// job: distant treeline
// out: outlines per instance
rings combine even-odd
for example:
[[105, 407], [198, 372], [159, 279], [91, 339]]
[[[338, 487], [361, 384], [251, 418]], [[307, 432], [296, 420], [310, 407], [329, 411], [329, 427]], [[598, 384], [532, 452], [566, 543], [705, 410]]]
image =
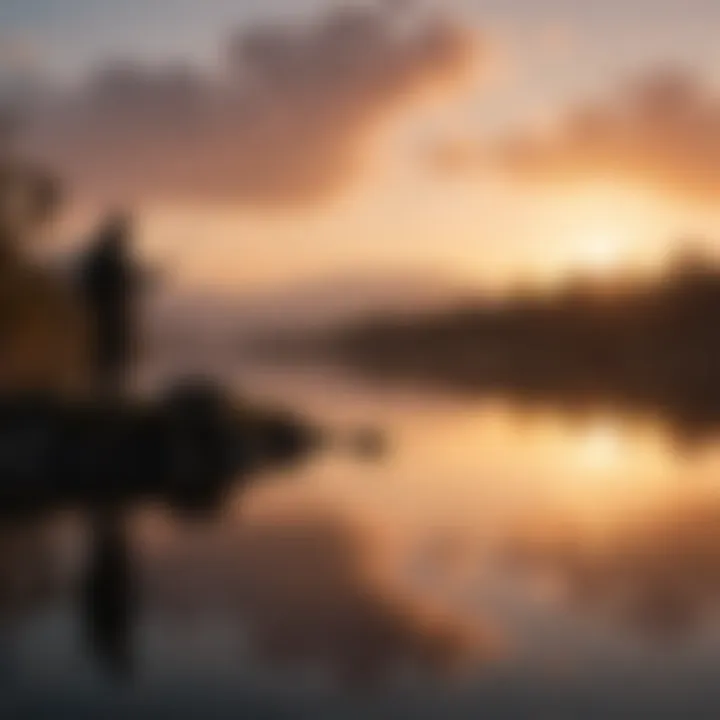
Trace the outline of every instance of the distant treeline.
[[720, 267], [701, 256], [687, 255], [676, 258], [661, 277], [652, 279], [572, 280], [552, 292], [528, 289], [499, 299], [474, 300], [452, 308], [420, 316], [377, 317], [319, 334], [278, 344], [275, 349], [292, 356], [298, 353], [320, 354], [377, 378], [459, 391], [513, 396], [519, 400], [582, 407], [600, 404], [663, 414], [691, 434], [720, 427]]

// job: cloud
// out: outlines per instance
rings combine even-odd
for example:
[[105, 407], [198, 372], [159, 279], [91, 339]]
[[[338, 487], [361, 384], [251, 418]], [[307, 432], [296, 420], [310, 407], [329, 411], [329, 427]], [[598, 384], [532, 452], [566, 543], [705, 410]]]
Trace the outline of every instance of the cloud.
[[28, 126], [27, 148], [65, 175], [80, 192], [106, 198], [149, 201], [207, 200], [260, 205], [301, 205], [324, 200], [346, 187], [361, 170], [372, 140], [386, 122], [427, 94], [454, 86], [474, 66], [480, 46], [477, 37], [464, 26], [442, 16], [419, 13], [403, 5], [389, 4], [337, 8], [307, 24], [255, 26], [237, 33], [229, 42], [222, 70], [211, 77], [189, 68], [148, 69], [129, 65], [104, 68], [78, 91], [50, 101]]
[[[630, 84], [605, 102], [574, 108], [552, 132], [519, 134], [497, 151], [502, 166], [521, 180], [550, 184], [567, 184], [599, 180], [630, 183], [678, 200], [714, 205], [720, 198], [720, 98], [692, 76], [674, 71], [658, 71]], [[448, 151], [447, 156], [460, 166], [472, 151], [460, 152], [456, 147], [454, 155]]]
[[39, 46], [32, 38], [26, 35], [16, 33], [0, 32], [0, 79], [8, 79], [13, 76], [37, 69], [37, 65], [41, 55]]
[[417, 672], [444, 675], [473, 662], [485, 663], [497, 659], [502, 651], [499, 636], [484, 622], [458, 616], [456, 611], [436, 606], [401, 588], [394, 564], [387, 564], [388, 543], [364, 523], [315, 502], [300, 501], [255, 517], [249, 517], [229, 535], [204, 543], [195, 537], [186, 551], [163, 557], [151, 565], [147, 573], [154, 601], [164, 616], [179, 612], [181, 617], [199, 605], [205, 613], [219, 598], [237, 617], [238, 627], [246, 628], [255, 655], [274, 666], [290, 667], [321, 666], [343, 684], [363, 684], [387, 681], [400, 668], [414, 668]]
[[527, 184], [550, 187], [576, 186], [583, 183], [609, 182], [635, 186], [673, 200], [706, 206], [715, 205], [720, 198], [720, 97], [691, 75], [673, 70], [658, 70], [626, 84], [604, 101], [578, 105], [555, 121], [531, 122], [522, 130], [499, 141], [482, 140], [470, 134], [442, 139], [429, 147], [426, 159], [431, 171], [441, 176], [463, 176], [500, 169], [512, 178]]
[[580, 33], [578, 28], [567, 20], [555, 19], [542, 24], [535, 29], [532, 39], [540, 52], [554, 59], [566, 59], [578, 48], [580, 41]]

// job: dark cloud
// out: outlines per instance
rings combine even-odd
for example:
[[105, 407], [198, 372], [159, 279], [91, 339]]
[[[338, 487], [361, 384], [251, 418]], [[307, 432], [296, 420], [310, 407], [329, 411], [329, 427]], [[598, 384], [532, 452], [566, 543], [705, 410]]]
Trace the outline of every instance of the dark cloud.
[[522, 179], [544, 183], [570, 183], [599, 180], [619, 181], [638, 185], [680, 200], [712, 204], [720, 200], [720, 98], [691, 75], [672, 71], [663, 71], [649, 75], [630, 85], [605, 102], [576, 108], [551, 132], [516, 137], [500, 150], [502, 165]]
[[373, 136], [389, 118], [427, 92], [455, 84], [472, 67], [478, 48], [477, 38], [464, 27], [438, 15], [430, 17], [399, 5], [386, 4], [336, 9], [308, 24], [270, 25], [243, 30], [230, 41], [223, 68], [213, 78], [188, 68], [148, 69], [130, 65], [105, 68], [78, 92], [49, 102], [28, 129], [27, 146], [69, 178], [81, 192], [112, 198], [154, 201], [204, 200], [241, 202], [251, 204], [305, 204], [323, 199], [343, 188], [361, 168]]
[[458, 617], [457, 612], [428, 603], [400, 587], [395, 574], [383, 571], [385, 544], [362, 523], [352, 521], [334, 511], [295, 503], [282, 511], [246, 521], [228, 536], [204, 546], [195, 538], [192, 546], [161, 559], [147, 570], [152, 593], [164, 614], [202, 607], [205, 611], [219, 600], [237, 614], [239, 625], [247, 629], [255, 655], [275, 666], [322, 666], [344, 683], [372, 683], [390, 679], [394, 671], [404, 668], [444, 675], [473, 661], [487, 662], [500, 656], [499, 636], [484, 623]]

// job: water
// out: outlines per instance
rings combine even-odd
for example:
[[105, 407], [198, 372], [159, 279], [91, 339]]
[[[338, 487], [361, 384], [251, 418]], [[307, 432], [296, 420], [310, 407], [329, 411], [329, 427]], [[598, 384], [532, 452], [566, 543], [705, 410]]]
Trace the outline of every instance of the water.
[[498, 399], [464, 398], [368, 386], [329, 372], [279, 373], [266, 370], [244, 372], [240, 383], [262, 397], [279, 399], [336, 428], [379, 423], [390, 437], [391, 453], [385, 462], [367, 465], [335, 453], [314, 459], [301, 469], [258, 478], [253, 486], [231, 494], [217, 518], [185, 518], [162, 507], [136, 507], [122, 520], [126, 541], [119, 542], [74, 512], [4, 527], [0, 539], [0, 716], [5, 717], [479, 717], [718, 717], [720, 695], [715, 678], [720, 656], [720, 447], [711, 443], [690, 449], [681, 446], [668, 428], [651, 419], [608, 413], [565, 416], [540, 408], [521, 410]]

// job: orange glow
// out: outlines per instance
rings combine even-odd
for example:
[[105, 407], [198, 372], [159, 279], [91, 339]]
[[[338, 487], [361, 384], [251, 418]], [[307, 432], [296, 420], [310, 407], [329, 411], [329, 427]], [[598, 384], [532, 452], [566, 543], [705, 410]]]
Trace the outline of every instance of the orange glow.
[[581, 270], [594, 274], [605, 274], [619, 270], [622, 266], [627, 243], [623, 241], [620, 233], [599, 230], [590, 233], [583, 240], [578, 253], [578, 265]]
[[616, 469], [624, 464], [626, 459], [624, 452], [623, 438], [619, 428], [610, 422], [601, 422], [590, 427], [580, 438], [577, 447], [577, 455], [578, 463], [582, 468], [592, 472], [597, 471], [603, 471]]

